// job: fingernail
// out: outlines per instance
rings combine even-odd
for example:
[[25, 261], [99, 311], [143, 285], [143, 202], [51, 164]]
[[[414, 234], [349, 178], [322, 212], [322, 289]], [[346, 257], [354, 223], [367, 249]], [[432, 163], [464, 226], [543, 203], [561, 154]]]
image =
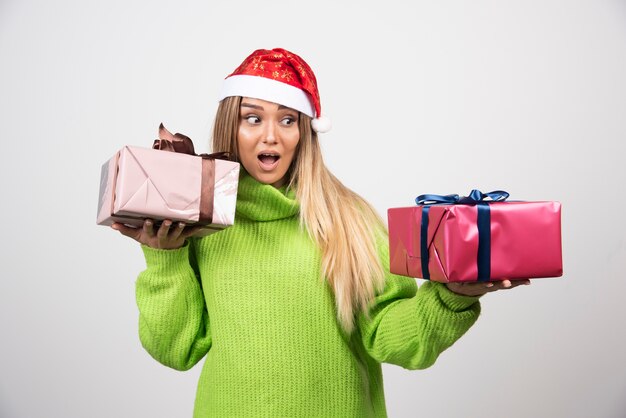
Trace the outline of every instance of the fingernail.
[[489, 288], [494, 286], [494, 283], [490, 282], [486, 284], [486, 287]]
[[509, 282], [508, 280], [504, 282], [503, 285], [506, 288], [512, 287], [510, 286], [512, 285], [510, 281]]
[[178, 225], [179, 228], [184, 228], [185, 226], [185, 224], [183, 222], [179, 222]]
[[146, 225], [151, 226], [152, 224], [152, 222], [148, 220], [148, 221], [145, 222]]

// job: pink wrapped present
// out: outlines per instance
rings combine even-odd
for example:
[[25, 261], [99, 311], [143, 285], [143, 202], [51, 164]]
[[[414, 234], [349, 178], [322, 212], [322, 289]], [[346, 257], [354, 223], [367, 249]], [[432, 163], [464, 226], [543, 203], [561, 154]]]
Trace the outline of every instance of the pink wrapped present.
[[159, 134], [161, 139], [155, 141], [153, 149], [130, 146], [125, 146], [102, 166], [99, 204], [98, 205], [97, 225], [110, 225], [117, 222], [140, 227], [146, 217], [158, 221], [166, 219], [205, 226], [207, 233], [227, 227], [234, 223], [240, 164], [219, 158], [224, 158], [224, 153], [196, 155], [190, 139], [180, 134], [172, 135], [161, 124]]
[[505, 201], [509, 193], [498, 191], [484, 194], [474, 189], [469, 197], [429, 195], [418, 196], [418, 206], [388, 209], [388, 218], [390, 254], [390, 271], [396, 274], [442, 282], [465, 282], [510, 279], [521, 279], [562, 276], [561, 227], [561, 204], [553, 201], [537, 202]]

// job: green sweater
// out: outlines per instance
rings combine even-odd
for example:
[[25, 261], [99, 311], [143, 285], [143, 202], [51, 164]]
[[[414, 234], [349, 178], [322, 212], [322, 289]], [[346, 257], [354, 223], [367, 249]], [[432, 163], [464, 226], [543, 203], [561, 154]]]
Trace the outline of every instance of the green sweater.
[[388, 246], [382, 242], [379, 251], [387, 275], [385, 288], [376, 298], [369, 316], [359, 315], [356, 330], [350, 337], [342, 332], [337, 320], [332, 292], [320, 275], [320, 252], [299, 224], [299, 206], [292, 192], [259, 183], [244, 172], [240, 181], [235, 225], [219, 233], [188, 241], [184, 247], [174, 250], [157, 250], [142, 245], [148, 268], [137, 278], [136, 295], [139, 311], [139, 335], [144, 348], [159, 362], [174, 369], [188, 370], [206, 356], [197, 390], [194, 417], [356, 417], [386, 417], [381, 362], [388, 362], [410, 369], [424, 368], [433, 364], [440, 353], [454, 343], [477, 319], [481, 308], [477, 298], [456, 295], [439, 283], [425, 282], [418, 291], [415, 279], [389, 274]]

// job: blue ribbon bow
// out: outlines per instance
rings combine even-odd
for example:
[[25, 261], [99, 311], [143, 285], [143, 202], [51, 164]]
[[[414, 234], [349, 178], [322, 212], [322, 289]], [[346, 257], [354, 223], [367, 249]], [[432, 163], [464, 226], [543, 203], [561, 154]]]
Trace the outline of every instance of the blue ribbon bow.
[[476, 204], [481, 202], [494, 201], [504, 201], [509, 197], [509, 193], [505, 191], [499, 190], [483, 193], [479, 190], [473, 189], [468, 196], [460, 196], [457, 194], [443, 195], [427, 194], [419, 195], [416, 199], [416, 203], [419, 205], [444, 204]]
[[509, 196], [509, 192], [498, 190], [482, 194], [481, 190], [473, 189], [468, 196], [460, 196], [456, 194], [444, 195], [427, 194], [419, 195], [416, 199], [416, 204], [422, 206], [422, 214], [420, 236], [420, 251], [422, 272], [425, 280], [430, 280], [430, 275], [428, 267], [429, 256], [428, 251], [428, 233], [429, 212], [431, 205], [442, 204], [472, 204], [477, 205], [477, 226], [479, 234], [478, 252], [477, 257], [478, 281], [488, 282], [491, 277], [491, 273], [490, 269], [491, 265], [490, 220], [490, 210], [489, 203], [507, 200]]

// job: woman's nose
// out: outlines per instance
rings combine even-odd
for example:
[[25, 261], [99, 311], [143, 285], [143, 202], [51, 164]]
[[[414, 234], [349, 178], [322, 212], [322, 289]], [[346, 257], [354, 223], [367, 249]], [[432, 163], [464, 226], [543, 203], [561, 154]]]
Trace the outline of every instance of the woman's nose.
[[273, 123], [270, 123], [266, 124], [265, 129], [263, 133], [263, 142], [266, 143], [276, 143], [277, 141], [276, 132], [276, 128]]

